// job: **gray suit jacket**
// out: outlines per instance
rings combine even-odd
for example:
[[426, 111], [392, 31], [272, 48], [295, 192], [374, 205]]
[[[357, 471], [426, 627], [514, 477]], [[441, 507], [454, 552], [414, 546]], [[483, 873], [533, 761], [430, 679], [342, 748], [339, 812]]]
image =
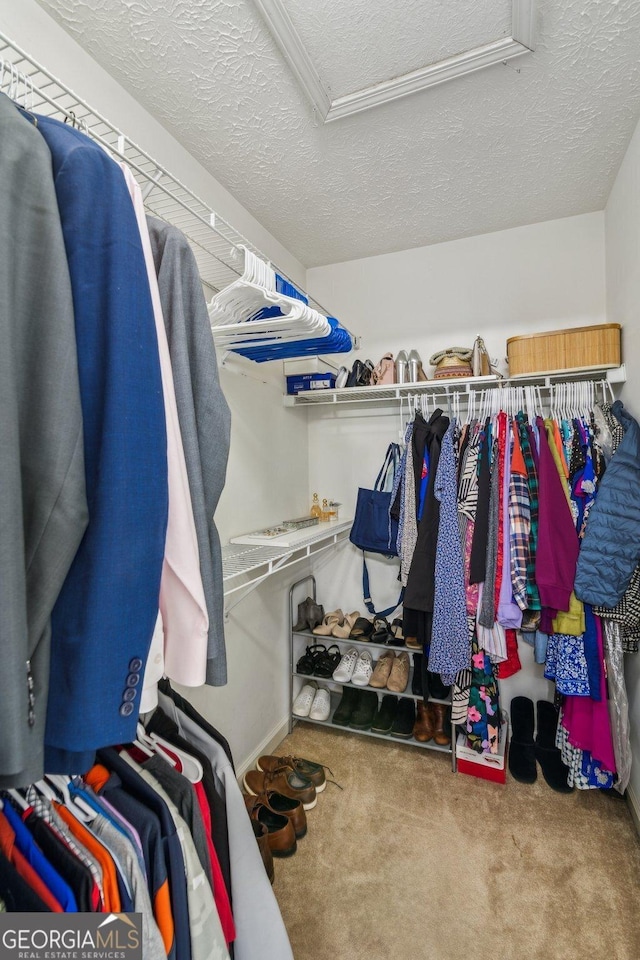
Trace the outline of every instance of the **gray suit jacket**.
[[214, 515], [224, 485], [229, 450], [231, 415], [220, 386], [214, 345], [206, 303], [195, 258], [186, 238], [179, 230], [156, 218], [147, 217], [172, 365], [179, 418], [199, 547], [201, 572], [210, 623], [208, 645], [207, 684], [224, 685], [227, 679], [224, 627], [224, 607], [220, 540], [214, 521]]
[[[0, 427], [0, 751], [0, 787], [25, 785], [43, 775], [43, 748], [49, 678], [51, 612], [87, 524], [82, 423], [72, 296], [67, 262], [53, 181], [50, 151], [37, 130], [5, 95], [0, 94]], [[33, 681], [31, 712], [29, 698], [29, 662]]]

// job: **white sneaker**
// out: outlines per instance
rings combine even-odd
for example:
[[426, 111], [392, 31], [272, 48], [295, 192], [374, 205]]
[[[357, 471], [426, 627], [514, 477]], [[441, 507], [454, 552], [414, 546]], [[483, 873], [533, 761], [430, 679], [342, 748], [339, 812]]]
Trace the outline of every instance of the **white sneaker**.
[[305, 684], [294, 701], [292, 709], [293, 714], [300, 717], [308, 717], [313, 704], [314, 698], [317, 692], [317, 686], [314, 682], [313, 684]]
[[355, 686], [367, 686], [373, 673], [373, 666], [372, 655], [368, 650], [364, 650], [360, 655], [354, 669], [351, 681]]
[[312, 706], [309, 713], [309, 718], [314, 720], [325, 721], [329, 718], [331, 706], [330, 701], [330, 695], [327, 688], [320, 687], [317, 691], [314, 698]]
[[333, 674], [333, 679], [338, 682], [343, 683], [348, 683], [351, 679], [358, 657], [358, 651], [354, 648], [350, 648], [342, 657], [340, 662]]

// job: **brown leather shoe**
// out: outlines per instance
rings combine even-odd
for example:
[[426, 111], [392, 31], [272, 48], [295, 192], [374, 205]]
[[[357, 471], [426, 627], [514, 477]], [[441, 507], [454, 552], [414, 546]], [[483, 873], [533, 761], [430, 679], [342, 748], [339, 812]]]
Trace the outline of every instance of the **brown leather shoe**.
[[390, 650], [384, 652], [377, 662], [372, 675], [369, 681], [369, 686], [379, 689], [384, 689], [387, 685], [395, 659], [395, 652]]
[[434, 736], [434, 719], [431, 708], [434, 705], [418, 701], [417, 706], [417, 718], [413, 730], [413, 736], [416, 741], [425, 743], [431, 741]]
[[310, 781], [314, 785], [317, 794], [323, 792], [326, 787], [326, 778], [323, 765], [316, 762], [290, 755], [280, 757], [272, 755], [266, 755], [258, 758], [256, 766], [259, 771], [269, 772], [283, 766], [291, 767], [299, 776]]
[[274, 882], [274, 867], [273, 858], [268, 840], [268, 830], [263, 824], [256, 820], [251, 820], [254, 833], [266, 872], [271, 884]]
[[268, 830], [268, 843], [273, 857], [287, 857], [292, 855], [296, 852], [297, 846], [293, 824], [287, 817], [276, 813], [263, 803], [259, 797], [245, 796], [244, 798], [246, 807], [251, 819], [263, 824]]
[[405, 643], [406, 647], [415, 650], [422, 650], [422, 644], [416, 637], [412, 637], [408, 636], [410, 637], [405, 637]]
[[431, 703], [430, 706], [433, 712], [434, 724], [435, 728], [433, 737], [436, 744], [443, 746], [449, 745], [452, 739], [445, 729], [445, 722], [447, 715], [448, 708], [445, 704], [437, 703]]
[[403, 693], [406, 689], [408, 683], [410, 667], [409, 655], [403, 651], [393, 661], [387, 685], [387, 689], [394, 693]]
[[316, 789], [311, 781], [301, 776], [292, 768], [288, 766], [280, 766], [273, 770], [264, 772], [251, 770], [246, 773], [243, 779], [244, 786], [248, 793], [254, 796], [273, 790], [290, 798], [301, 801], [305, 810], [313, 809], [317, 805]]
[[301, 802], [285, 796], [270, 789], [267, 793], [261, 793], [258, 799], [266, 806], [275, 813], [288, 817], [293, 825], [296, 839], [301, 839], [307, 834], [307, 820], [305, 812]]

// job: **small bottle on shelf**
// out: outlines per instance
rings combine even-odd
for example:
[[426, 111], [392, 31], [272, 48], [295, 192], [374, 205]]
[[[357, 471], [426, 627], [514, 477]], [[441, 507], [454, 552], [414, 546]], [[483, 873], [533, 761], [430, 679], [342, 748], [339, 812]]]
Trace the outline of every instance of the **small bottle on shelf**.
[[329, 509], [328, 505], [328, 501], [325, 497], [322, 502], [322, 505], [320, 519], [322, 522], [326, 522], [332, 519]]
[[322, 521], [322, 509], [319, 502], [319, 495], [314, 492], [312, 505], [310, 511], [310, 516], [315, 517]]

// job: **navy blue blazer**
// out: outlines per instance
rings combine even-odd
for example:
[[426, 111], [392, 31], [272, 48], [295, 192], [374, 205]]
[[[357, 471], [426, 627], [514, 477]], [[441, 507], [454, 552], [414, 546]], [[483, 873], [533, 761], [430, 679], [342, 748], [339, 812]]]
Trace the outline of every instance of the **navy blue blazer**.
[[132, 740], [135, 735], [141, 681], [157, 615], [168, 507], [166, 435], [158, 346], [147, 273], [136, 219], [122, 172], [104, 150], [80, 132], [50, 118], [38, 117], [37, 127], [49, 147], [72, 285], [84, 434], [85, 468], [89, 524], [53, 610], [50, 685], [45, 740], [45, 768], [47, 772], [82, 773], [91, 766], [96, 748]]

